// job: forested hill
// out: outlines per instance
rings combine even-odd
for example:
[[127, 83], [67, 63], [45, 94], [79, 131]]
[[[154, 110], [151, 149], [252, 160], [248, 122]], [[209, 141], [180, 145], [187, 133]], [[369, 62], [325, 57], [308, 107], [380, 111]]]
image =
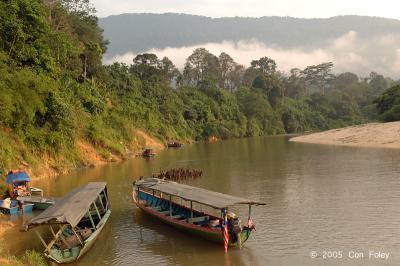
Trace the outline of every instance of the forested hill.
[[400, 20], [375, 17], [355, 16], [341, 16], [324, 19], [304, 19], [288, 17], [272, 17], [250, 18], [239, 17], [213, 18], [183, 14], [166, 13], [168, 14], [124, 14], [111, 16], [99, 19], [99, 24], [104, 30], [105, 38], [111, 41], [108, 52], [109, 55], [122, 54], [128, 52], [140, 53], [152, 48], [158, 48], [187, 46], [210, 42], [220, 42], [226, 40], [236, 41], [252, 39], [254, 38], [264, 43], [283, 48], [296, 48], [309, 49], [317, 47], [323, 47], [326, 43], [351, 31], [357, 32], [361, 38], [378, 36], [388, 34], [400, 34]]
[[[399, 86], [394, 86], [397, 82], [373, 71], [366, 79], [349, 72], [332, 74], [333, 63], [323, 62], [300, 69], [293, 69], [287, 74], [282, 74], [273, 58], [264, 55], [260, 58], [249, 58], [250, 67], [239, 65], [228, 53], [214, 54], [200, 46], [187, 59], [183, 71], [179, 71], [169, 58], [147, 53], [137, 55], [129, 65], [118, 63], [103, 66], [102, 58], [107, 49], [107, 42], [98, 24], [98, 20], [88, 0], [15, 0], [0, 2], [0, 169], [27, 169], [33, 171], [51, 171], [55, 173], [78, 166], [92, 164], [94, 160], [113, 161], [129, 156], [145, 145], [143, 131], [147, 132], [164, 142], [174, 140], [202, 140], [212, 137], [223, 139], [300, 132], [307, 130], [320, 130], [360, 123], [377, 119], [378, 113], [382, 114], [381, 118], [388, 121], [400, 118]], [[188, 31], [193, 29], [189, 22], [178, 26], [173, 23], [164, 23], [170, 28], [162, 34], [156, 35], [156, 24], [152, 24], [154, 32], [148, 29], [132, 34], [144, 41], [153, 42], [152, 35], [158, 36], [158, 42], [167, 43], [175, 27], [187, 27]], [[199, 30], [191, 35], [200, 38], [208, 31]], [[120, 22], [121, 29], [128, 24]], [[145, 23], [140, 23], [139, 27], [144, 27]], [[181, 16], [188, 19], [193, 17]]]

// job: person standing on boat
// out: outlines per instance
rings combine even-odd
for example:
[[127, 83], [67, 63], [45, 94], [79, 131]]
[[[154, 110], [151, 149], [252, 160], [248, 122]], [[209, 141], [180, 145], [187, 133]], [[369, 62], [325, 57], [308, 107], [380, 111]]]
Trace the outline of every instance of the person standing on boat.
[[238, 246], [241, 247], [241, 242], [240, 233], [241, 233], [243, 228], [242, 227], [240, 219], [239, 219], [235, 213], [231, 212], [227, 215], [228, 221], [228, 231], [229, 233], [232, 237], [233, 242], [238, 242]]

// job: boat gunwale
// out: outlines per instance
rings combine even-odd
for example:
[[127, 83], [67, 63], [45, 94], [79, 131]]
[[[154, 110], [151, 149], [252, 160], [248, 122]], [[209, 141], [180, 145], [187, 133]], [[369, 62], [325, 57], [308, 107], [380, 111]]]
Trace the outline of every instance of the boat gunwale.
[[100, 234], [107, 222], [111, 214], [111, 209], [108, 209], [103, 216], [96, 227], [96, 230], [92, 233], [90, 237], [83, 242], [85, 243], [83, 246], [78, 255], [76, 259], [77, 260], [81, 257], [88, 252], [94, 242], [98, 238]]

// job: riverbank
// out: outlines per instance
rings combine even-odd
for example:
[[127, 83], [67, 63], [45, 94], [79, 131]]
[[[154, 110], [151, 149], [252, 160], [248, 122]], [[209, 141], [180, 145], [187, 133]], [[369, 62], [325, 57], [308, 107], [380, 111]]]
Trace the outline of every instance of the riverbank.
[[371, 123], [330, 130], [291, 138], [290, 141], [295, 142], [319, 144], [336, 145], [341, 146], [364, 147], [387, 148], [400, 149], [400, 120], [399, 122], [381, 123]]
[[100, 145], [96, 145], [86, 140], [80, 139], [75, 141], [74, 147], [67, 152], [71, 154], [61, 153], [56, 156], [45, 153], [40, 155], [33, 152], [20, 143], [15, 143], [12, 147], [12, 152], [13, 156], [9, 163], [6, 163], [3, 170], [6, 172], [12, 169], [20, 169], [26, 171], [34, 181], [35, 180], [57, 176], [61, 174], [66, 174], [72, 170], [81, 167], [93, 167], [108, 163], [121, 161], [139, 155], [145, 147], [152, 147], [155, 151], [159, 151], [165, 148], [165, 144], [159, 139], [147, 133], [144, 130], [138, 129], [133, 132], [132, 140], [128, 143], [121, 143], [122, 148], [118, 150], [106, 149]]

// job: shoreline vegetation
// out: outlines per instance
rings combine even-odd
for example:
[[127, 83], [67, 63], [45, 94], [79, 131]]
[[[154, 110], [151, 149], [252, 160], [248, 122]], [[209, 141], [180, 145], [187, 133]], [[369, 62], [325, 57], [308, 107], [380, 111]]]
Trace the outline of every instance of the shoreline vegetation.
[[385, 148], [400, 149], [400, 122], [392, 122], [388, 123], [371, 123], [352, 126], [315, 133], [294, 137], [289, 140], [295, 142], [315, 144], [320, 144], [341, 146], [358, 147]]
[[[47, 265], [45, 258], [39, 253], [33, 250], [26, 250], [23, 256], [19, 258], [15, 256], [10, 254], [9, 251], [5, 250], [3, 245], [4, 241], [5, 241], [3, 237], [6, 232], [12, 228], [16, 227], [16, 224], [9, 221], [4, 221], [0, 220], [0, 261], [0, 265], [5, 266], [26, 266], [24, 265], [33, 266], [43, 266]], [[4, 214], [0, 214], [0, 218]]]

